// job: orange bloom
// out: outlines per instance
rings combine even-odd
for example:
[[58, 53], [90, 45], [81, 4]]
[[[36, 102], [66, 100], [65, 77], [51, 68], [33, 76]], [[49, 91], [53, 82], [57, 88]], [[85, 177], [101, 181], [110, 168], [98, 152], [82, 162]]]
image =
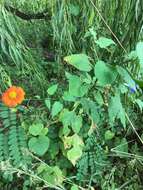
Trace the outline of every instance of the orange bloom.
[[11, 107], [15, 107], [19, 104], [21, 104], [24, 99], [25, 93], [23, 89], [20, 87], [12, 86], [6, 90], [2, 95], [2, 101], [6, 106]]

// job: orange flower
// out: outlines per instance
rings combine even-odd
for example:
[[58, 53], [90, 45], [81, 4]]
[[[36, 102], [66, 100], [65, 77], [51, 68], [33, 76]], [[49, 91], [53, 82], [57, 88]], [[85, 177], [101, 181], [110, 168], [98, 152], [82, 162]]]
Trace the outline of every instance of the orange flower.
[[6, 90], [2, 95], [2, 101], [6, 106], [11, 107], [15, 107], [19, 104], [21, 104], [24, 99], [25, 93], [23, 89], [20, 87], [12, 86]]

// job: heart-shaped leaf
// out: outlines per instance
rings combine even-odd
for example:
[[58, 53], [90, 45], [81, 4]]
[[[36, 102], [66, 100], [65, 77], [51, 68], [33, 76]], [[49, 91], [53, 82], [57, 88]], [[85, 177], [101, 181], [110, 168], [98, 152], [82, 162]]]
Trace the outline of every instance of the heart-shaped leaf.
[[45, 136], [39, 136], [38, 138], [34, 137], [29, 140], [28, 145], [30, 150], [36, 154], [40, 156], [43, 156], [45, 154], [49, 147], [49, 138]]

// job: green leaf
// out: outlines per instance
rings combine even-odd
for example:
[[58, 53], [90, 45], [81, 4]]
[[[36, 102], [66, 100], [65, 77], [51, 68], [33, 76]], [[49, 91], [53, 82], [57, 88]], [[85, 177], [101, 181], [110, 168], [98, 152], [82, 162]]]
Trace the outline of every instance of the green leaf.
[[49, 87], [47, 91], [49, 95], [54, 95], [57, 90], [58, 86], [58, 84], [54, 84], [56, 85], [51, 85], [53, 86]]
[[[64, 145], [65, 149], [68, 149], [67, 154], [67, 158], [70, 160], [73, 165], [75, 165], [77, 160], [81, 157], [83, 148], [84, 146], [83, 142], [81, 138], [81, 137], [76, 134], [72, 135], [74, 136], [66, 137], [64, 139]], [[70, 151], [69, 149], [70, 147]]]
[[69, 95], [73, 96], [74, 97], [82, 97], [88, 92], [89, 86], [89, 85], [83, 82], [80, 78], [81, 77], [79, 77], [75, 75], [71, 75], [70, 73], [66, 73], [66, 77], [68, 78], [69, 82]]
[[78, 116], [75, 115], [72, 121], [72, 128], [75, 133], [79, 133], [80, 130], [82, 126], [82, 117], [78, 115]]
[[95, 76], [98, 80], [99, 84], [102, 86], [104, 86], [108, 84], [112, 84], [115, 80], [117, 76], [117, 74], [116, 69], [108, 64], [106, 64], [106, 63], [102, 61], [98, 61], [95, 66], [94, 69]]
[[111, 45], [115, 45], [115, 42], [112, 40], [104, 37], [100, 37], [97, 41], [96, 39], [96, 44], [98, 44], [100, 48], [106, 48]]
[[98, 112], [98, 107], [96, 103], [88, 99], [84, 98], [82, 98], [81, 101], [81, 103], [83, 107], [84, 112], [88, 114], [87, 115], [91, 118], [92, 118], [93, 122], [97, 124], [98, 124], [98, 123], [100, 120], [100, 116]]
[[49, 166], [46, 164], [41, 163], [39, 167], [37, 168], [37, 172], [42, 178], [43, 179], [49, 183], [49, 184], [54, 185], [60, 185], [60, 187], [64, 179], [64, 177], [62, 173], [62, 172], [58, 166], [54, 166], [54, 167]]
[[67, 110], [69, 109], [64, 109], [60, 115], [60, 121], [62, 121], [63, 125], [65, 125], [70, 126], [72, 121], [73, 121], [74, 113], [74, 112]]
[[47, 165], [43, 163], [42, 163], [38, 166], [37, 171], [37, 173], [40, 174], [41, 173], [48, 168], [50, 171], [50, 166]]
[[75, 115], [77, 114], [73, 111], [69, 111], [67, 109], [63, 110], [63, 111], [60, 116], [60, 121], [62, 121], [63, 125], [63, 132], [66, 131], [67, 131], [67, 127], [71, 127], [72, 129], [75, 133], [79, 133], [80, 130], [82, 126], [82, 117], [79, 115]]
[[114, 134], [111, 130], [107, 130], [105, 133], [105, 140], [110, 140], [114, 138], [115, 134], [115, 132]]
[[57, 115], [63, 108], [63, 104], [59, 103], [61, 102], [56, 101], [56, 103], [55, 101], [52, 107], [52, 113], [51, 111], [52, 117], [53, 117]]
[[126, 71], [123, 67], [119, 66], [116, 66], [117, 70], [117, 71], [122, 78], [130, 87], [135, 86], [135, 82], [134, 81], [130, 75], [127, 70]]
[[59, 143], [57, 142], [54, 141], [56, 140], [51, 140], [50, 138], [50, 146], [48, 151], [50, 154], [51, 159], [54, 159], [57, 154], [59, 153], [60, 147]]
[[67, 158], [71, 161], [74, 166], [75, 166], [76, 162], [82, 155], [82, 148], [79, 147], [79, 146], [75, 146], [67, 152]]
[[46, 107], [50, 110], [51, 106], [51, 101], [48, 99], [45, 100]]
[[62, 184], [62, 183], [64, 179], [63, 173], [62, 172], [58, 166], [54, 166], [53, 169], [54, 174], [55, 178], [56, 184]]
[[92, 83], [92, 79], [90, 75], [88, 73], [84, 73], [80, 75], [80, 78], [83, 83], [90, 84]]
[[44, 135], [45, 136], [48, 132], [48, 128], [43, 128], [39, 135]]
[[71, 95], [68, 91], [65, 91], [62, 98], [63, 98], [63, 100], [72, 102], [76, 101], [76, 98]]
[[80, 146], [80, 148], [83, 148], [83, 144], [84, 146], [82, 139], [79, 135], [75, 134], [71, 137], [72, 139], [72, 145], [75, 146]]
[[136, 48], [136, 52], [139, 59], [140, 66], [143, 67], [143, 42], [138, 42]]
[[71, 190], [79, 190], [78, 186], [77, 185], [73, 185], [71, 188]]
[[34, 136], [36, 136], [40, 134], [44, 127], [42, 123], [35, 123], [37, 124], [32, 124], [29, 128], [29, 133], [33, 135]]
[[68, 56], [64, 58], [64, 62], [65, 61], [69, 64], [73, 66], [79, 70], [81, 71], [85, 71], [87, 72], [91, 71], [92, 68], [90, 63], [89, 61], [89, 57], [87, 55], [83, 54], [75, 54]]
[[108, 109], [109, 117], [110, 124], [113, 125], [116, 118], [119, 118], [124, 127], [126, 126], [125, 121], [126, 123], [125, 115], [125, 111], [123, 107], [122, 108], [122, 104], [120, 98], [120, 94], [118, 93], [116, 93], [114, 97], [111, 97], [111, 100], [110, 100]]
[[45, 154], [49, 147], [49, 138], [45, 136], [39, 136], [38, 138], [34, 137], [29, 140], [28, 145], [30, 150], [36, 154], [40, 156], [43, 156]]

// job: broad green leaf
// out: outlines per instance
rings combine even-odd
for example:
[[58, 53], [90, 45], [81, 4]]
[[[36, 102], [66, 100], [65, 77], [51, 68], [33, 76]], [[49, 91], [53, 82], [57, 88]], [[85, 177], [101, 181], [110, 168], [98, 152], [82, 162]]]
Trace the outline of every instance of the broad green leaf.
[[112, 40], [104, 37], [100, 37], [97, 41], [96, 39], [96, 44], [98, 44], [100, 48], [106, 48], [111, 45], [115, 45], [115, 42]]
[[81, 138], [81, 137], [76, 134], [72, 135], [74, 136], [63, 137], [65, 138], [63, 140], [65, 149], [68, 149], [72, 147], [78, 147], [82, 150], [84, 146], [83, 142]]
[[44, 135], [45, 136], [48, 132], [48, 128], [43, 128], [39, 135]]
[[64, 179], [62, 172], [58, 166], [54, 166], [54, 167], [49, 166], [46, 164], [41, 163], [39, 167], [37, 168], [37, 172], [42, 178], [43, 179], [49, 183], [49, 184], [56, 185], [61, 185]]
[[98, 61], [95, 66], [94, 69], [95, 76], [98, 80], [98, 81], [101, 86], [104, 86], [108, 84], [112, 84], [115, 80], [117, 76], [117, 72], [116, 69], [108, 64], [106, 64], [106, 63], [102, 61]]
[[63, 98], [63, 100], [72, 102], [76, 101], [76, 98], [71, 95], [68, 91], [65, 91], [62, 98]]
[[79, 190], [78, 186], [77, 185], [73, 185], [71, 188], [71, 190]]
[[55, 85], [53, 85], [50, 87], [49, 87], [47, 91], [49, 95], [54, 95], [57, 90], [58, 86], [56, 83]]
[[62, 173], [62, 172], [58, 166], [54, 166], [53, 169], [54, 174], [55, 178], [56, 185], [57, 184], [61, 184], [63, 182], [64, 178], [63, 174]]
[[91, 118], [93, 118], [91, 119], [95, 122], [94, 123], [98, 124], [98, 123], [100, 120], [100, 116], [98, 112], [98, 107], [96, 103], [88, 99], [84, 98], [82, 98], [81, 101], [82, 106], [85, 113]]
[[67, 132], [67, 127], [71, 127], [72, 129], [75, 133], [79, 133], [80, 130], [82, 126], [82, 117], [79, 115], [75, 115], [77, 114], [73, 111], [69, 111], [67, 109], [63, 110], [63, 111], [60, 116], [60, 121], [62, 121], [63, 125], [63, 131], [66, 130]]
[[74, 147], [70, 149], [67, 153], [67, 156], [70, 161], [71, 161], [74, 166], [75, 166], [76, 162], [82, 155], [82, 148], [81, 148], [78, 146], [74, 146]]
[[91, 71], [92, 68], [90, 63], [89, 61], [89, 57], [87, 55], [83, 54], [75, 54], [68, 56], [64, 58], [64, 62], [65, 61], [69, 64], [73, 66], [79, 70], [81, 71], [85, 71], [87, 72]]
[[60, 120], [63, 124], [63, 128], [62, 131], [64, 135], [66, 135], [70, 132], [69, 128], [71, 125], [72, 120], [73, 122], [74, 112], [70, 111], [66, 109], [65, 109], [61, 112], [60, 116]]
[[82, 97], [88, 92], [89, 86], [89, 85], [83, 82], [80, 78], [81, 77], [75, 76], [77, 75], [72, 75], [68, 73], [66, 73], [66, 77], [68, 78], [69, 82], [69, 95], [73, 96], [74, 97]]
[[119, 93], [115, 93], [117, 94], [113, 97], [111, 97], [111, 99], [109, 103], [108, 111], [109, 115], [109, 121], [111, 125], [113, 125], [116, 118], [120, 119], [120, 120], [124, 127], [126, 126], [125, 121], [126, 123], [125, 115], [125, 111], [123, 107], [122, 108], [122, 104], [120, 99], [120, 95]]
[[50, 111], [51, 106], [51, 102], [50, 99], [46, 99], [45, 102], [46, 106]]
[[35, 123], [37, 124], [32, 124], [29, 128], [29, 133], [33, 135], [34, 136], [36, 136], [40, 134], [44, 127], [42, 123]]
[[72, 145], [75, 146], [81, 146], [79, 147], [83, 148], [83, 144], [84, 146], [82, 139], [79, 135], [75, 134], [72, 136]]
[[75, 115], [72, 122], [72, 128], [75, 133], [79, 133], [80, 130], [82, 126], [82, 117], [78, 115], [78, 116]]
[[56, 101], [56, 103], [55, 101], [52, 107], [52, 113], [51, 111], [52, 117], [53, 117], [57, 115], [63, 108], [63, 104], [59, 103], [61, 102]]
[[71, 130], [69, 127], [70, 126], [64, 125], [62, 129], [61, 127], [60, 134], [61, 135], [69, 136], [68, 135], [70, 134]]
[[28, 144], [30, 151], [31, 151], [40, 156], [43, 156], [45, 154], [49, 147], [49, 138], [45, 136], [41, 135], [43, 136], [36, 137], [38, 138], [35, 137], [31, 138], [28, 143]]
[[114, 134], [111, 130], [107, 130], [105, 133], [105, 140], [110, 140], [114, 138], [115, 134], [115, 132]]
[[136, 52], [139, 59], [140, 66], [143, 67], [143, 42], [138, 42], [136, 48]]
[[65, 138], [64, 145], [66, 149], [68, 149], [72, 147], [78, 147], [83, 148], [83, 144], [84, 145], [81, 137], [76, 134], [74, 134], [74, 135], [66, 137]]
[[37, 173], [40, 174], [45, 171], [49, 171], [50, 174], [53, 170], [52, 171], [52, 167], [45, 163], [40, 163], [40, 164], [37, 169]]

